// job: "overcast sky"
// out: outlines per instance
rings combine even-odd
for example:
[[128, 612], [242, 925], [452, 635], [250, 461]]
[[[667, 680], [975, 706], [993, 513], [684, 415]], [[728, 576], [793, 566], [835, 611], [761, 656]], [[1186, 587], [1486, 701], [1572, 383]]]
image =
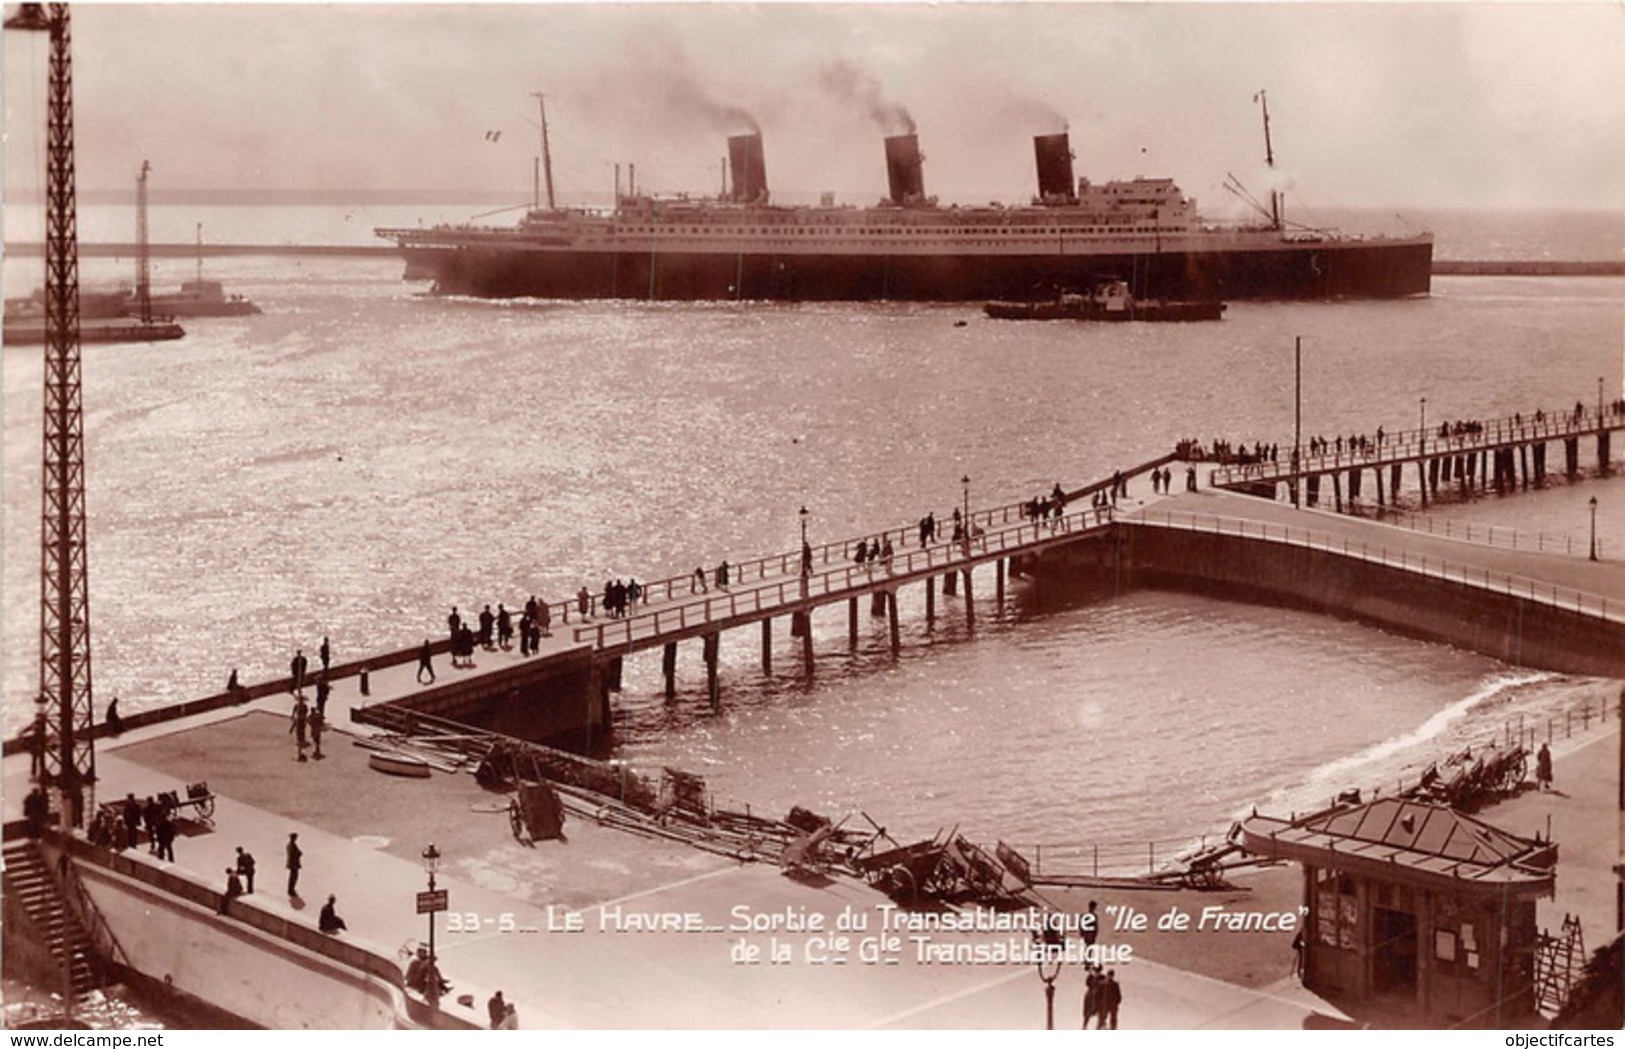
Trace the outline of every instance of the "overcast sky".
[[[753, 122], [764, 132], [769, 184], [781, 199], [832, 189], [865, 204], [886, 188], [881, 139], [906, 112], [921, 136], [927, 191], [946, 201], [1025, 200], [1034, 190], [1031, 136], [1069, 129], [1078, 173], [1094, 178], [1168, 174], [1214, 211], [1228, 200], [1220, 184], [1233, 171], [1261, 195], [1267, 190], [1257, 90], [1267, 88], [1280, 176], [1301, 206], [1625, 208], [1625, 4], [1579, 3], [756, 5], [75, 5], [72, 10], [80, 189], [128, 188], [145, 158], [158, 188], [511, 190], [519, 201], [530, 195], [536, 91], [546, 92], [556, 179], [565, 203], [609, 195], [616, 162], [637, 164], [641, 188], [714, 193], [726, 137]], [[37, 184], [43, 167], [45, 44], [41, 34], [5, 34], [6, 184]]]

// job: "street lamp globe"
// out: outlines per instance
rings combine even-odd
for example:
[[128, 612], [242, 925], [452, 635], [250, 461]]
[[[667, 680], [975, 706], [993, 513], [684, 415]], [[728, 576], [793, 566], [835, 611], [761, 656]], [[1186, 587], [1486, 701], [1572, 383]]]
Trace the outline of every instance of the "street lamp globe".
[[441, 858], [441, 854], [432, 842], [422, 851], [421, 856], [423, 867], [426, 873], [432, 879], [438, 871]]

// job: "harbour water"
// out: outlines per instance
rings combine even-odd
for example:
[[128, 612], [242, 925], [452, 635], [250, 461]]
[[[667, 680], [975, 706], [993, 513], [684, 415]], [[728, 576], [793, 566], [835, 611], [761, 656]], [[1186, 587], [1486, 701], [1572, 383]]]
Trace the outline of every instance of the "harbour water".
[[[561, 303], [428, 300], [392, 260], [288, 257], [210, 259], [207, 273], [265, 308], [263, 317], [193, 320], [182, 344], [85, 347], [93, 647], [97, 702], [135, 711], [217, 692], [234, 666], [248, 683], [285, 672], [296, 646], [311, 654], [325, 633], [340, 660], [439, 636], [447, 610], [599, 589], [607, 578], [654, 578], [795, 546], [803, 505], [814, 541], [905, 524], [960, 504], [996, 505], [1095, 479], [1168, 450], [1176, 439], [1291, 442], [1294, 337], [1303, 336], [1305, 435], [1372, 433], [1430, 422], [1564, 408], [1621, 393], [1625, 284], [1616, 279], [1439, 278], [1424, 301], [1235, 304], [1218, 324], [1105, 326], [990, 322], [971, 306]], [[849, 654], [844, 614], [817, 617], [817, 677], [804, 682], [786, 631], [772, 678], [760, 674], [757, 635], [724, 638], [722, 711], [708, 709], [698, 648], [681, 654], [679, 697], [663, 699], [657, 655], [631, 660], [617, 705], [617, 754], [639, 768], [670, 764], [706, 774], [721, 802], [775, 813], [796, 803], [839, 814], [864, 809], [901, 836], [958, 824], [974, 837], [1023, 843], [1175, 841], [1212, 830], [1252, 803], [1300, 808], [1348, 786], [1381, 784], [1503, 724], [1607, 691], [1601, 683], [1542, 674], [1340, 620], [1162, 592], [1041, 606], [1018, 590], [1001, 616], [985, 607], [971, 638], [953, 609], [927, 634], [921, 594], [903, 594], [904, 653], [893, 663], [875, 624]], [[8, 347], [4, 357], [4, 701], [8, 734], [26, 724], [37, 687], [40, 350]], [[1625, 487], [1589, 477], [1553, 492], [1462, 508], [1508, 526], [1584, 535], [1584, 498], [1598, 494], [1604, 545], [1625, 550]], [[6, 259], [7, 295], [38, 285], [38, 259]], [[86, 283], [118, 281], [128, 263], [87, 258]], [[159, 287], [191, 277], [190, 262], [155, 263]]]

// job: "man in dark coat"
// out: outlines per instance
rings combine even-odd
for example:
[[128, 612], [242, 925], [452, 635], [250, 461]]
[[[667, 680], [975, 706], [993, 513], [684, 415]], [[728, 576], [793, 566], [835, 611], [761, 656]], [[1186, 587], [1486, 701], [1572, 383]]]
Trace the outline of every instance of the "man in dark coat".
[[336, 912], [336, 897], [330, 894], [326, 902], [321, 909], [318, 924], [319, 930], [325, 934], [334, 935], [347, 929], [347, 924]]
[[246, 894], [254, 893], [254, 885], [256, 865], [255, 858], [240, 845], [236, 850], [236, 863], [237, 869], [244, 882]]
[[1121, 986], [1115, 979], [1115, 970], [1107, 970], [1098, 988], [1099, 1002], [1101, 1019], [1097, 1029], [1106, 1028], [1116, 1030], [1118, 1026], [1118, 1012], [1122, 997]]
[[420, 649], [417, 674], [418, 683], [423, 684], [423, 675], [427, 672], [429, 685], [435, 682], [435, 675], [432, 664], [432, 650], [430, 641], [425, 638]]
[[298, 898], [297, 883], [302, 865], [302, 851], [297, 842], [298, 833], [290, 833], [286, 849], [286, 867], [288, 871], [287, 891], [290, 898]]

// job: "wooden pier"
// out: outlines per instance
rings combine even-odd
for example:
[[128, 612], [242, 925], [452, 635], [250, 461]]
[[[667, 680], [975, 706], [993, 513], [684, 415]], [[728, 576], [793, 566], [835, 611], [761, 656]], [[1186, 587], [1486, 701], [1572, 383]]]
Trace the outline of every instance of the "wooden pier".
[[1275, 499], [1283, 487], [1289, 500], [1302, 505], [1313, 507], [1323, 503], [1325, 482], [1330, 482], [1335, 510], [1362, 502], [1363, 478], [1370, 471], [1377, 506], [1387, 506], [1404, 484], [1405, 466], [1416, 464], [1416, 488], [1424, 507], [1437, 496], [1441, 486], [1455, 486], [1463, 495], [1493, 489], [1498, 492], [1541, 485], [1548, 474], [1548, 449], [1554, 441], [1562, 447], [1564, 476], [1572, 480], [1581, 471], [1581, 440], [1594, 438], [1598, 471], [1610, 473], [1613, 434], [1625, 430], [1625, 414], [1616, 406], [1580, 410], [1556, 416], [1543, 413], [1492, 420], [1466, 428], [1419, 428], [1376, 437], [1361, 444], [1340, 437], [1313, 455], [1302, 449], [1267, 461], [1225, 463], [1209, 471], [1209, 486]]

